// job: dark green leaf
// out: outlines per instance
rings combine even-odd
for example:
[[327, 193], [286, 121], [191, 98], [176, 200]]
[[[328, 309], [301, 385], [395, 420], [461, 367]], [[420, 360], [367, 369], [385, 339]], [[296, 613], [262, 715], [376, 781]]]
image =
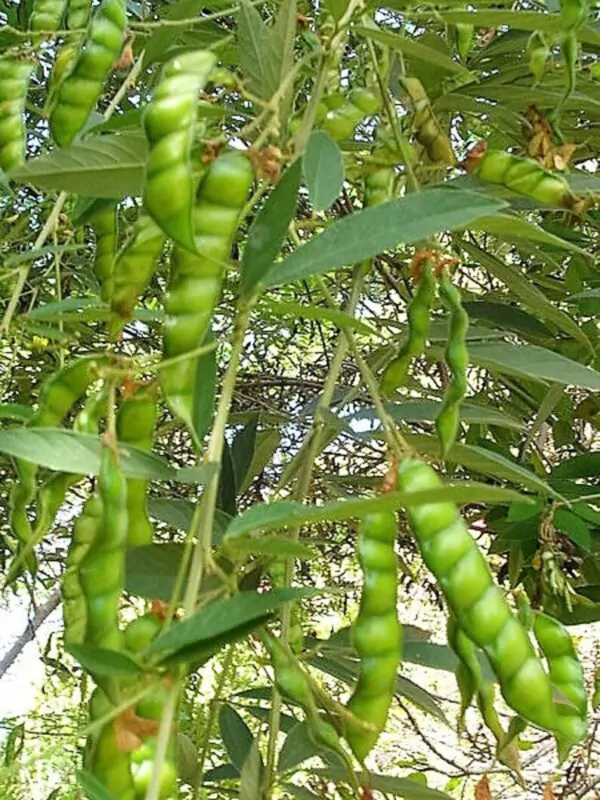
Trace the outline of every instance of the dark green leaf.
[[26, 422], [32, 417], [34, 413], [32, 408], [18, 403], [7, 403], [5, 404], [0, 404], [0, 418], [22, 420]]
[[124, 653], [106, 649], [87, 644], [71, 644], [66, 646], [66, 650], [82, 665], [87, 672], [95, 675], [111, 677], [126, 677], [140, 674], [140, 667]]
[[231, 455], [234, 469], [235, 483], [234, 491], [235, 495], [239, 495], [241, 486], [243, 485], [247, 474], [253, 459], [256, 443], [258, 420], [258, 415], [254, 415], [241, 431], [237, 433], [231, 446]]
[[301, 175], [301, 160], [297, 159], [287, 170], [257, 215], [250, 229], [242, 261], [242, 291], [244, 296], [248, 297], [272, 266], [286, 237], [290, 221], [294, 216], [297, 204]]
[[591, 547], [591, 536], [588, 524], [578, 516], [567, 509], [560, 508], [555, 511], [553, 519], [556, 528], [565, 534], [579, 547], [585, 551], [590, 551]]
[[109, 793], [95, 776], [86, 771], [81, 770], [77, 772], [77, 777], [79, 784], [83, 789], [89, 800], [117, 800], [113, 795]]
[[[382, 775], [371, 772], [367, 773], [356, 772], [356, 777], [361, 785], [367, 783], [372, 789], [394, 797], [401, 797], [407, 800], [451, 800], [450, 796], [443, 792], [426, 787], [422, 783], [408, 779]], [[340, 768], [315, 769], [314, 774], [333, 781], [342, 781], [347, 780], [347, 772]]]
[[[194, 393], [192, 428], [196, 442], [201, 443], [206, 432], [210, 427], [214, 411], [217, 377], [217, 369], [216, 348], [198, 357], [196, 361], [196, 383]], [[214, 342], [214, 336], [211, 331], [204, 341], [204, 345], [208, 345]]]
[[224, 440], [223, 447], [221, 468], [219, 476], [219, 483], [217, 504], [217, 508], [231, 517], [235, 517], [237, 513], [236, 494], [236, 480], [235, 469], [228, 441]]
[[219, 724], [221, 736], [228, 755], [235, 767], [241, 772], [243, 766], [251, 750], [254, 741], [252, 733], [242, 718], [236, 710], [225, 703], [221, 708], [219, 716]]

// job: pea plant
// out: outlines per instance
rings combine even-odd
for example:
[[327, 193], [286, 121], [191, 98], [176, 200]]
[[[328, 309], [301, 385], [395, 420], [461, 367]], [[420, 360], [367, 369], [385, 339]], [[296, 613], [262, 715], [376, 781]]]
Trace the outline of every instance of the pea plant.
[[[389, 0], [255, 1], [9, 0], [0, 12], [1, 421], [3, 590], [25, 596], [58, 591], [62, 609], [61, 658], [83, 697], [71, 773], [74, 795], [99, 800], [403, 798], [512, 797], [580, 798], [592, 791], [599, 764], [600, 671], [594, 663], [594, 626], [600, 619], [598, 230], [598, 13], [583, 0], [547, 4], [423, 4]], [[457, 736], [478, 761], [444, 771], [433, 747], [428, 761], [410, 746], [415, 711]], [[444, 621], [445, 635], [406, 625], [405, 604], [417, 582], [425, 584]], [[454, 675], [451, 698], [409, 678], [414, 665]], [[529, 748], [545, 746], [545, 765], [525, 761]], [[50, 785], [40, 796], [61, 797]]]

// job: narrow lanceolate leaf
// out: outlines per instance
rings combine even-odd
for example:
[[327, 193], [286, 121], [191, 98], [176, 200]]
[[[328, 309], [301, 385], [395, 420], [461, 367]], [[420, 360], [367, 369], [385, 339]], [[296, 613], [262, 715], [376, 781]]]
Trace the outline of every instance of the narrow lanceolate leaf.
[[359, 26], [355, 29], [359, 34], [400, 52], [406, 57], [412, 60], [420, 60], [450, 73], [457, 74], [468, 78], [471, 73], [460, 62], [453, 59], [436, 49], [423, 44], [417, 40], [411, 38], [374, 27]]
[[271, 267], [279, 252], [287, 234], [289, 223], [295, 214], [301, 177], [301, 160], [297, 159], [287, 170], [259, 212], [251, 227], [242, 262], [242, 291], [245, 296], [249, 296]]
[[137, 133], [110, 134], [88, 138], [81, 144], [76, 144], [66, 148], [56, 149], [45, 155], [28, 160], [23, 166], [10, 172], [10, 179], [20, 183], [27, 183], [44, 190], [65, 191], [82, 196], [102, 198], [121, 198], [127, 196], [137, 196], [141, 194], [148, 149], [145, 137]]
[[303, 171], [305, 181], [313, 208], [318, 211], [328, 209], [334, 202], [339, 195], [344, 181], [344, 169], [341, 152], [335, 141], [325, 131], [314, 131], [308, 141], [303, 157]]
[[402, 243], [416, 242], [443, 231], [465, 227], [480, 217], [493, 213], [506, 205], [503, 201], [470, 192], [435, 188], [388, 202], [376, 207], [363, 210], [343, 218], [299, 248], [279, 264], [275, 264], [265, 277], [266, 285], [278, 285], [307, 278], [369, 259]]
[[279, 501], [254, 505], [230, 523], [226, 533], [225, 540], [245, 534], [290, 526], [297, 526], [329, 520], [343, 520], [351, 518], [360, 518], [374, 512], [392, 511], [401, 507], [412, 507], [435, 502], [476, 503], [502, 503], [528, 499], [513, 490], [472, 482], [450, 484], [430, 490], [409, 493], [393, 492], [374, 498], [332, 501], [319, 506], [309, 506], [293, 501]]
[[77, 774], [77, 779], [80, 785], [83, 789], [87, 798], [90, 800], [116, 800], [115, 796], [108, 792], [96, 777], [87, 771], [79, 771]]
[[277, 66], [280, 60], [275, 42], [270, 30], [263, 21], [259, 13], [248, 0], [242, 0], [239, 17], [238, 28], [239, 58], [241, 69], [252, 92], [265, 100], [269, 100], [278, 88], [279, 84], [279, 76]]
[[241, 771], [251, 751], [254, 741], [252, 733], [238, 712], [231, 705], [224, 704], [221, 708], [219, 716], [219, 726], [222, 739], [229, 758], [236, 768]]
[[138, 665], [124, 653], [108, 650], [91, 645], [77, 644], [69, 644], [66, 649], [90, 674], [112, 677], [126, 677], [139, 675], [141, 671]]
[[491, 370], [538, 380], [558, 383], [600, 392], [600, 372], [572, 360], [550, 350], [533, 345], [516, 345], [498, 342], [491, 344], [475, 344], [470, 346], [469, 351], [471, 361]]

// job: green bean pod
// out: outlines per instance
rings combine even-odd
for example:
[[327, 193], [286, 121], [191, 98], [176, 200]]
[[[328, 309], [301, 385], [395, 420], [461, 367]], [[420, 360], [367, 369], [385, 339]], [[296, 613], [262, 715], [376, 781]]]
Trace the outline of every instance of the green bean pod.
[[102, 505], [98, 496], [92, 496], [86, 502], [80, 515], [75, 521], [72, 538], [67, 554], [64, 574], [61, 585], [63, 604], [64, 636], [65, 644], [82, 643], [86, 636], [86, 628], [87, 606], [80, 580], [79, 572], [82, 561], [97, 537], [102, 514]]
[[[131, 770], [131, 755], [119, 749], [114, 718], [102, 726], [99, 732], [89, 737], [87, 745], [86, 760], [86, 769], [96, 777], [108, 793], [117, 800], [137, 800]], [[113, 706], [102, 690], [98, 688], [93, 691], [89, 706], [90, 721], [95, 722], [105, 717], [113, 710]]]
[[54, 63], [48, 79], [47, 90], [47, 95], [43, 113], [48, 118], [57, 101], [59, 89], [64, 78], [68, 75], [76, 60], [80, 49], [80, 42], [67, 41], [57, 51]]
[[33, 10], [30, 17], [29, 24], [30, 30], [35, 31], [55, 31], [61, 28], [66, 6], [67, 0], [35, 0]]
[[541, 167], [539, 163], [532, 159], [518, 157], [506, 152], [498, 150], [487, 150], [483, 155], [475, 161], [474, 166], [477, 176], [484, 181], [505, 186], [515, 192], [531, 198], [542, 204], [576, 210], [581, 207], [582, 200], [573, 194], [565, 178]]
[[80, 569], [80, 579], [86, 602], [87, 622], [86, 643], [109, 649], [120, 650], [121, 638], [118, 623], [118, 615], [122, 591], [124, 587], [125, 553], [127, 538], [127, 486], [112, 446], [107, 443], [103, 446], [98, 484], [98, 492], [102, 507], [102, 514], [99, 523], [98, 534], [82, 561]]
[[431, 308], [435, 297], [436, 285], [431, 261], [424, 261], [420, 281], [407, 311], [408, 321], [408, 338], [396, 357], [388, 364], [383, 374], [381, 382], [381, 389], [384, 394], [390, 394], [405, 383], [412, 359], [422, 354], [425, 349], [429, 332]]
[[439, 122], [433, 111], [427, 94], [420, 80], [414, 77], [404, 77], [400, 79], [400, 84], [410, 99], [413, 110], [413, 127], [415, 131], [415, 137], [422, 146], [430, 160], [434, 163], [440, 163], [453, 166], [456, 162], [451, 143], [448, 137], [441, 127]]
[[119, 58], [123, 42], [126, 20], [126, 7], [125, 0], [103, 0], [94, 13], [83, 44], [77, 58], [57, 90], [56, 101], [49, 118], [51, 133], [56, 143], [61, 147], [67, 147], [82, 129], [102, 92], [105, 81], [113, 65]]
[[460, 422], [460, 407], [467, 390], [466, 372], [468, 365], [468, 352], [466, 344], [466, 336], [469, 324], [469, 318], [462, 305], [460, 291], [453, 285], [449, 276], [445, 270], [440, 274], [439, 285], [440, 296], [450, 310], [450, 326], [445, 356], [445, 360], [451, 375], [451, 379], [447, 387], [443, 400], [442, 407], [437, 416], [435, 423], [443, 457], [446, 457], [457, 438]]
[[481, 667], [477, 655], [476, 647], [469, 637], [461, 630], [452, 614], [449, 613], [447, 623], [447, 636], [449, 645], [457, 657], [458, 662], [455, 674], [461, 698], [461, 703], [458, 718], [458, 729], [462, 729], [466, 712], [475, 697], [482, 682], [482, 676]]
[[120, 252], [114, 265], [111, 304], [112, 313], [110, 327], [112, 336], [116, 335], [131, 317], [137, 301], [152, 279], [155, 265], [161, 253], [165, 240], [165, 235], [152, 219], [144, 215], [138, 221], [131, 239]]
[[[172, 256], [170, 285], [165, 303], [164, 354], [165, 359], [185, 356], [203, 345], [221, 289], [222, 277], [244, 204], [253, 179], [252, 165], [243, 153], [232, 151], [221, 156], [208, 167], [198, 188], [194, 217], [196, 254], [176, 248]], [[161, 382], [167, 400], [173, 412], [192, 428], [197, 357], [188, 357], [160, 370]]]
[[[47, 380], [41, 388], [38, 409], [28, 423], [29, 428], [50, 427], [58, 427], [78, 400], [85, 392], [94, 378], [94, 368], [106, 361], [104, 357], [86, 356], [66, 366]], [[15, 462], [17, 480], [11, 489], [10, 506], [10, 523], [17, 542], [13, 566], [9, 568], [9, 574], [18, 573], [22, 568], [22, 553], [27, 548], [31, 548], [35, 539], [28, 513], [28, 509], [36, 494], [36, 478], [39, 465], [18, 458]], [[35, 571], [36, 567], [35, 553], [31, 550], [26, 557], [26, 566], [31, 571]]]
[[110, 302], [113, 291], [113, 275], [115, 259], [115, 253], [117, 238], [117, 214], [115, 205], [109, 205], [101, 208], [93, 214], [89, 221], [94, 233], [96, 240], [95, 255], [93, 268], [94, 274], [100, 285], [100, 297], [105, 302]]
[[534, 78], [535, 84], [539, 83], [542, 79], [545, 71], [547, 62], [550, 56], [551, 50], [543, 32], [537, 31], [530, 36], [527, 46], [528, 58], [528, 64], [529, 70]]
[[364, 193], [365, 207], [372, 207], [388, 201], [391, 197], [395, 171], [393, 167], [379, 167], [372, 171], [368, 172], [365, 178], [365, 188]]
[[456, 35], [457, 49], [459, 56], [463, 62], [466, 62], [468, 56], [472, 49], [474, 40], [475, 26], [468, 23], [456, 23]]
[[328, 110], [322, 122], [322, 129], [328, 133], [336, 142], [351, 137], [359, 123], [366, 117], [377, 113], [381, 107], [381, 97], [371, 89], [365, 88], [356, 88], [350, 94], [347, 100], [337, 107]]
[[570, 97], [575, 88], [576, 82], [576, 75], [579, 57], [579, 51], [580, 49], [578, 37], [574, 30], [570, 30], [563, 34], [561, 41], [561, 53], [565, 62], [565, 92], [563, 98], [563, 102]]
[[[556, 704], [559, 717], [564, 721], [565, 732], [560, 728], [558, 732], [559, 748], [568, 749], [574, 743], [585, 737], [587, 730], [587, 708], [588, 704], [584, 673], [572, 640], [566, 628], [558, 620], [537, 611], [534, 618], [534, 634], [547, 662], [551, 681], [567, 701], [559, 699]], [[572, 734], [573, 729], [578, 733], [575, 739]]]
[[[526, 630], [512, 612], [503, 594], [494, 581], [488, 564], [469, 532], [455, 505], [451, 503], [430, 503], [407, 510], [407, 516], [425, 563], [437, 579], [447, 603], [459, 626], [472, 641], [485, 652], [495, 673], [505, 700], [519, 715], [538, 727], [554, 732], [566, 732], [553, 701], [551, 682], [535, 652]], [[398, 490], [406, 492], [423, 491], [441, 486], [441, 481], [432, 468], [417, 460], [407, 459], [400, 466], [398, 473]], [[582, 732], [572, 725], [571, 736], [582, 738]]]
[[394, 549], [397, 532], [397, 524], [394, 512], [373, 513], [364, 519], [359, 535], [358, 544], [359, 559], [363, 573], [363, 588], [359, 613], [353, 628], [354, 645], [360, 659], [360, 671], [357, 685], [347, 705], [349, 711], [360, 721], [372, 726], [370, 731], [359, 725], [346, 724], [345, 737], [355, 755], [362, 763], [374, 746], [385, 726], [395, 691], [397, 670], [400, 661], [402, 641], [402, 630], [397, 617], [397, 561]]
[[35, 65], [30, 61], [6, 53], [0, 59], [0, 169], [7, 171], [22, 165], [25, 160], [26, 152], [26, 131], [24, 115], [29, 81]]
[[67, 28], [70, 30], [81, 29], [85, 28], [88, 24], [91, 12], [91, 0], [68, 0], [67, 9]]
[[194, 184], [190, 156], [196, 127], [199, 93], [206, 83], [216, 62], [216, 56], [211, 51], [195, 51], [177, 55], [165, 65], [151, 102], [146, 108], [143, 115], [143, 124], [150, 148], [147, 164], [143, 201], [147, 211], [159, 227], [181, 247], [192, 252], [196, 252], [193, 224]]
[[[153, 435], [157, 417], [156, 392], [154, 386], [142, 386], [129, 392], [121, 404], [117, 418], [117, 435], [120, 443], [131, 445], [147, 452], [152, 451]], [[127, 512], [128, 520], [127, 547], [135, 547], [152, 544], [153, 528], [148, 515], [147, 505], [148, 481], [144, 479], [130, 478], [127, 482]]]

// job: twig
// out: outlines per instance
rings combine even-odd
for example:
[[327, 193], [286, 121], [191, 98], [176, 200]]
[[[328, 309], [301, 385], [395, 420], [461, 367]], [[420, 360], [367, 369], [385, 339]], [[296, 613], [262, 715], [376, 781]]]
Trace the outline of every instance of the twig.
[[0, 661], [0, 680], [4, 676], [19, 656], [26, 645], [33, 640], [37, 631], [50, 614], [56, 609], [60, 602], [61, 598], [60, 592], [57, 588], [50, 596], [43, 605], [37, 609], [32, 619], [28, 621], [26, 628], [6, 654]]

